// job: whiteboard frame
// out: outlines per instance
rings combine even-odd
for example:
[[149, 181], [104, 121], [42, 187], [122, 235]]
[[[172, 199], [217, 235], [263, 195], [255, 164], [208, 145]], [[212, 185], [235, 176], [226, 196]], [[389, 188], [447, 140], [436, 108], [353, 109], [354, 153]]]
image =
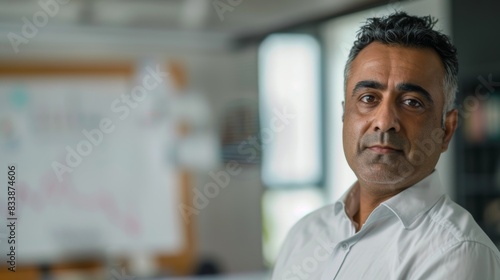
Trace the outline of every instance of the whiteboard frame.
[[[74, 77], [81, 76], [97, 75], [106, 76], [122, 76], [131, 81], [134, 77], [136, 66], [134, 62], [86, 63], [72, 61], [56, 63], [52, 62], [36, 63], [5, 61], [0, 61], [0, 78], [7, 77], [36, 78], [50, 76], [55, 76], [59, 77], [70, 76]], [[189, 223], [184, 222], [182, 231], [184, 239], [182, 250], [175, 254], [160, 254], [155, 256], [156, 265], [161, 269], [179, 275], [188, 275], [193, 271], [196, 259], [195, 251], [196, 245], [194, 231], [195, 220], [193, 216]], [[96, 259], [97, 260], [73, 261], [45, 264], [40, 264], [40, 266], [48, 266], [50, 273], [57, 274], [75, 270], [93, 271], [106, 269], [105, 265], [102, 260]], [[186, 170], [181, 170], [178, 172], [180, 193], [179, 201], [185, 205], [192, 205], [191, 189], [192, 187], [192, 174]], [[19, 271], [27, 270], [30, 274], [23, 274], [23, 279], [39, 279], [42, 273], [41, 268], [35, 268], [31, 265], [28, 267], [18, 267]], [[4, 273], [10, 273], [3, 264], [0, 267], [0, 278], [4, 279]], [[123, 258], [124, 267], [130, 267], [130, 260]]]

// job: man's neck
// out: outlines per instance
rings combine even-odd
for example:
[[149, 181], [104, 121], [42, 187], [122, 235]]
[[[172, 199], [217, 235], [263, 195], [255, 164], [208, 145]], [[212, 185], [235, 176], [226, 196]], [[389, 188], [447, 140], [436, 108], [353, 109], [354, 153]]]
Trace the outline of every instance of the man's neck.
[[359, 207], [358, 211], [354, 214], [353, 219], [357, 224], [356, 232], [358, 232], [365, 223], [369, 216], [373, 211], [377, 207], [383, 202], [400, 193], [403, 189], [392, 192], [382, 193], [376, 193], [369, 191], [370, 189], [365, 186], [361, 185], [363, 183], [359, 182], [360, 185], [359, 190]]
[[419, 182], [434, 172], [433, 168], [426, 176], [413, 176], [413, 178], [407, 178], [404, 183], [386, 184], [382, 185], [362, 180], [358, 176], [358, 182], [357, 182], [359, 189], [358, 196], [359, 194], [359, 208], [353, 217], [353, 221], [357, 223], [356, 232], [359, 231], [375, 208], [383, 202], [393, 197], [408, 188]]

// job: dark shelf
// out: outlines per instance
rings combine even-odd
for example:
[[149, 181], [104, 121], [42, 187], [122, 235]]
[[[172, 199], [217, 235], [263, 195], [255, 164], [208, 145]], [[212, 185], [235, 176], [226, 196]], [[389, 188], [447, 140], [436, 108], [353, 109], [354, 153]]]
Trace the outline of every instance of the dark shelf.
[[[471, 112], [468, 118], [462, 118], [462, 124], [457, 132], [455, 151], [456, 156], [455, 167], [455, 175], [457, 202], [470, 212], [474, 218], [487, 234], [496, 244], [500, 244], [500, 217], [500, 207], [496, 208], [492, 206], [500, 204], [500, 184], [498, 176], [500, 169], [500, 140], [497, 127], [500, 126], [500, 121], [497, 114], [500, 110], [499, 92], [496, 91], [490, 95], [490, 100], [483, 101], [480, 111]], [[474, 93], [478, 83], [477, 75], [471, 75], [467, 81], [462, 80], [462, 85], [468, 85], [460, 91], [461, 95], [457, 100], [460, 105], [465, 97]], [[493, 75], [495, 81], [499, 75]]]

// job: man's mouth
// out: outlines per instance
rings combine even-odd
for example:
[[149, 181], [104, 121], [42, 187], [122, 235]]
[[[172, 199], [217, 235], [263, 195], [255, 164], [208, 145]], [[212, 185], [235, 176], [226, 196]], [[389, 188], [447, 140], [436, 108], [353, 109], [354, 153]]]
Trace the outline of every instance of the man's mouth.
[[374, 146], [370, 146], [367, 148], [373, 152], [380, 154], [387, 154], [396, 153], [400, 153], [403, 151], [401, 150], [391, 146], [381, 145], [372, 145]]

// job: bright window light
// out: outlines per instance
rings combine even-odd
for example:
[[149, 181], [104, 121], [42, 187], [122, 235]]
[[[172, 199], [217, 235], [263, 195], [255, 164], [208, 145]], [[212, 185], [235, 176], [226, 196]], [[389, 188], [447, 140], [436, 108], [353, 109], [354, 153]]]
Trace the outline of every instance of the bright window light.
[[299, 34], [276, 34], [269, 37], [261, 44], [259, 55], [260, 122], [261, 126], [261, 139], [263, 147], [262, 162], [262, 178], [265, 185], [269, 187], [278, 187], [303, 185], [307, 186], [318, 184], [322, 178], [321, 128], [320, 57], [320, 48], [318, 43], [312, 36]]

